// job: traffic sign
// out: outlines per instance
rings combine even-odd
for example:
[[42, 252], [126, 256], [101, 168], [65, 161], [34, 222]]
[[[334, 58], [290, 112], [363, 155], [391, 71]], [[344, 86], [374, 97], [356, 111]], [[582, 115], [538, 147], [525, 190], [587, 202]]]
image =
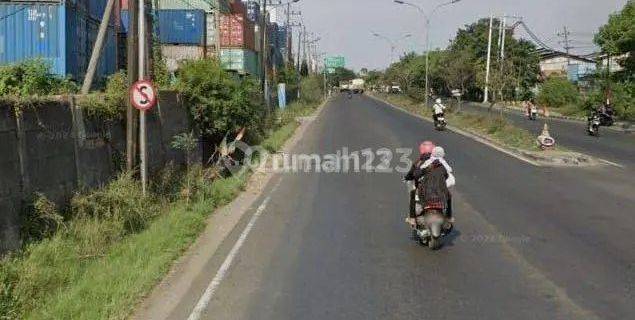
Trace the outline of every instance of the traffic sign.
[[151, 82], [144, 80], [140, 80], [133, 84], [130, 90], [130, 100], [132, 104], [135, 108], [139, 110], [144, 111], [151, 109], [156, 103], [156, 91]]
[[329, 57], [325, 57], [325, 66], [328, 68], [332, 68], [332, 69], [345, 67], [345, 58], [342, 56], [333, 56]]

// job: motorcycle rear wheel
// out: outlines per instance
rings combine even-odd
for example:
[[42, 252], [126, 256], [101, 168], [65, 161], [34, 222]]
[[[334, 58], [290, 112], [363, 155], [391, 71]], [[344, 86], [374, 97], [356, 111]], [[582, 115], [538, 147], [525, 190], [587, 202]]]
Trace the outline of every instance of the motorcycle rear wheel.
[[429, 242], [428, 240], [428, 245], [429, 249], [434, 250], [435, 250], [439, 249], [441, 244], [440, 239], [441, 238], [430, 237]]

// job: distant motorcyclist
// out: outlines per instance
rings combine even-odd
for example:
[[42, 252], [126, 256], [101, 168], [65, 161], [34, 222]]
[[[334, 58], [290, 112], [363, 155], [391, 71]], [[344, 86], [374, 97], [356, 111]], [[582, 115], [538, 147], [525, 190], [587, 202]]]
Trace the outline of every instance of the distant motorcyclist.
[[607, 100], [607, 101], [598, 107], [596, 111], [597, 115], [600, 117], [601, 125], [606, 126], [612, 126], [614, 122], [614, 109], [611, 104], [609, 100]]
[[438, 97], [435, 101], [435, 103], [433, 106], [433, 119], [436, 124], [437, 122], [439, 117], [443, 116], [446, 108], [446, 106], [442, 104], [442, 100], [439, 98]]
[[414, 225], [416, 215], [415, 204], [416, 191], [419, 186], [419, 181], [423, 174], [423, 169], [419, 168], [431, 157], [432, 152], [435, 147], [434, 143], [430, 141], [423, 141], [419, 146], [419, 151], [420, 155], [418, 159], [411, 167], [408, 173], [404, 177], [404, 181], [414, 181], [415, 189], [410, 191], [410, 199], [409, 214], [406, 220], [408, 224]]

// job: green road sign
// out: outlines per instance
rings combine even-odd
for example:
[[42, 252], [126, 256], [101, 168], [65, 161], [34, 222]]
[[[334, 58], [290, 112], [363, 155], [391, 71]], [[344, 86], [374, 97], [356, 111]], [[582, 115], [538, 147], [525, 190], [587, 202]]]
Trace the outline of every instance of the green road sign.
[[345, 67], [345, 58], [342, 56], [334, 56], [330, 57], [326, 57], [325, 60], [325, 65], [327, 69], [330, 69], [341, 68]]

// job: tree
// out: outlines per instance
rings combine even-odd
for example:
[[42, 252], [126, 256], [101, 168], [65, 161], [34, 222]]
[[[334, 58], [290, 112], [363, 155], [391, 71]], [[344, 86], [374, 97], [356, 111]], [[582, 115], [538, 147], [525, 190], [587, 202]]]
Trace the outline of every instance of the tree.
[[[474, 69], [474, 64], [469, 53], [465, 49], [460, 51], [450, 51], [443, 59], [442, 64], [444, 71], [441, 76], [448, 92], [450, 92], [455, 89], [460, 90], [461, 95], [465, 94], [469, 84], [475, 81], [474, 77], [477, 74]], [[459, 108], [460, 106], [460, 100], [459, 102]]]
[[569, 105], [577, 104], [579, 101], [579, 94], [576, 86], [565, 78], [556, 77], [548, 78], [542, 86], [537, 98], [538, 103], [546, 107], [553, 108], [560, 108]]
[[629, 0], [624, 8], [619, 12], [610, 16], [608, 22], [604, 26], [600, 27], [599, 31], [594, 38], [594, 42], [601, 48], [603, 52], [613, 56], [629, 55], [625, 58], [618, 61], [625, 69], [623, 74], [625, 78], [634, 79], [635, 67], [635, 2]]
[[341, 82], [344, 82], [352, 80], [356, 78], [356, 76], [355, 72], [349, 69], [341, 67], [334, 69], [334, 72], [328, 75], [328, 82], [330, 86], [339, 86]]

